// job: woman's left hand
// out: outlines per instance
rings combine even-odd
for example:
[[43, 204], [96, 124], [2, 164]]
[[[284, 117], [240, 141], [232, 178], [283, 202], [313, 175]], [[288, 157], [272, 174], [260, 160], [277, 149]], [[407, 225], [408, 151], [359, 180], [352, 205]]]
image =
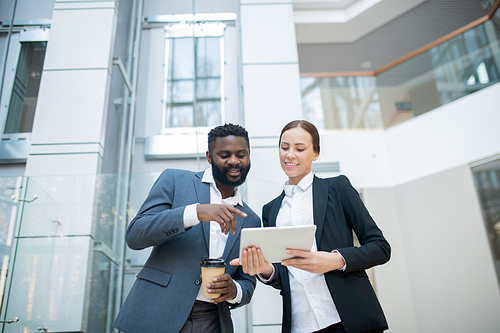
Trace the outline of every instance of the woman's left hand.
[[335, 270], [342, 269], [345, 265], [344, 259], [342, 257], [338, 252], [326, 252], [322, 251], [314, 252], [305, 251], [293, 249], [289, 249], [285, 252], [294, 256], [300, 257], [302, 258], [292, 258], [283, 260], [281, 264], [285, 266], [290, 266], [313, 273], [317, 273], [320, 274]]

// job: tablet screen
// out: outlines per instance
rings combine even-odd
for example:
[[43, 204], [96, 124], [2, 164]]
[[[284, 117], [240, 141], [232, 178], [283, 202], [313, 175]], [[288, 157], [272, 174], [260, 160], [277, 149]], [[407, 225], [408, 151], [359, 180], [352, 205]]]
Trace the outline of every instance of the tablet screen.
[[285, 253], [287, 248], [298, 249], [307, 251], [311, 251], [316, 231], [316, 225], [307, 225], [305, 226], [268, 227], [256, 228], [246, 228], [241, 230], [239, 255], [241, 256], [242, 250], [249, 247], [254, 246], [261, 249], [265, 260], [270, 263], [278, 263], [285, 259], [294, 257]]

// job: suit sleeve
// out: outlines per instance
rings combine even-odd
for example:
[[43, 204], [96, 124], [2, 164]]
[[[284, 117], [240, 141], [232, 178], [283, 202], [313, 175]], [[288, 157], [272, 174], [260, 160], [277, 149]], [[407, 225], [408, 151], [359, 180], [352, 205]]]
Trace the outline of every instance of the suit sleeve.
[[337, 249], [345, 259], [347, 265], [345, 273], [359, 270], [363, 270], [387, 262], [390, 258], [391, 249], [389, 244], [378, 227], [361, 200], [357, 191], [352, 186], [347, 177], [343, 176], [338, 176], [336, 184], [347, 223], [354, 231], [361, 245], [360, 247], [346, 247]]
[[185, 206], [179, 207], [172, 209], [173, 198], [175, 185], [174, 175], [174, 171], [167, 168], [158, 178], [152, 187], [146, 199], [136, 215], [128, 227], [126, 233], [126, 241], [129, 247], [135, 250], [143, 249], [152, 246], [160, 245], [169, 239], [186, 231], [184, 227], [183, 216]]
[[233, 280], [237, 281], [240, 286], [242, 290], [242, 298], [240, 302], [235, 304], [229, 303], [227, 304], [232, 308], [237, 308], [250, 303], [255, 288], [256, 282], [255, 277], [245, 274], [240, 265], [237, 269], [233, 276], [232, 275]]
[[[239, 303], [235, 304], [227, 303], [232, 308], [236, 308], [250, 303], [255, 288], [256, 282], [255, 276], [251, 276], [243, 272], [242, 266], [238, 266], [238, 267], [232, 277], [236, 281], [238, 282], [242, 289], [242, 298]], [[261, 225], [259, 217], [252, 211], [252, 212], [245, 211], [248, 215], [247, 219], [251, 219], [248, 224], [245, 224], [245, 228], [249, 228], [260, 227]]]

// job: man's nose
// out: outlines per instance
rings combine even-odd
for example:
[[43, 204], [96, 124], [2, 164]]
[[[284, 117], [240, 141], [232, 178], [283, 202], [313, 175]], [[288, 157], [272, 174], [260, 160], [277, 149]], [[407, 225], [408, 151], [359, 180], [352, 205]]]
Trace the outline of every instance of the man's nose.
[[228, 160], [228, 164], [235, 165], [239, 164], [240, 162], [240, 160], [235, 156], [237, 155], [231, 155], [229, 159]]

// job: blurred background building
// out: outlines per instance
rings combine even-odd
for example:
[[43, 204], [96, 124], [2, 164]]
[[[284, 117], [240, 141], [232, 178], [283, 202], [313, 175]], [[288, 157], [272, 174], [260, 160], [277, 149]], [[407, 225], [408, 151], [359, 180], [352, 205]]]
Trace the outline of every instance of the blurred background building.
[[[500, 325], [500, 25], [499, 1], [485, 0], [89, 0], [1, 0], [0, 5], [0, 277], [1, 321], [18, 317], [20, 322], [1, 324], [2, 332], [115, 332], [111, 324], [150, 250], [132, 251], [123, 244], [126, 225], [133, 218], [157, 176], [164, 168], [206, 169], [207, 133], [213, 126], [228, 122], [243, 124], [250, 133], [252, 168], [243, 190], [245, 201], [256, 211], [281, 192], [285, 177], [278, 164], [278, 134], [287, 121], [303, 118], [314, 122], [321, 131], [322, 154], [312, 169], [320, 177], [347, 174], [393, 247], [392, 261], [369, 272], [392, 332], [498, 332]], [[233, 312], [236, 332], [280, 333], [281, 301], [278, 292], [259, 283], [252, 304]]]

